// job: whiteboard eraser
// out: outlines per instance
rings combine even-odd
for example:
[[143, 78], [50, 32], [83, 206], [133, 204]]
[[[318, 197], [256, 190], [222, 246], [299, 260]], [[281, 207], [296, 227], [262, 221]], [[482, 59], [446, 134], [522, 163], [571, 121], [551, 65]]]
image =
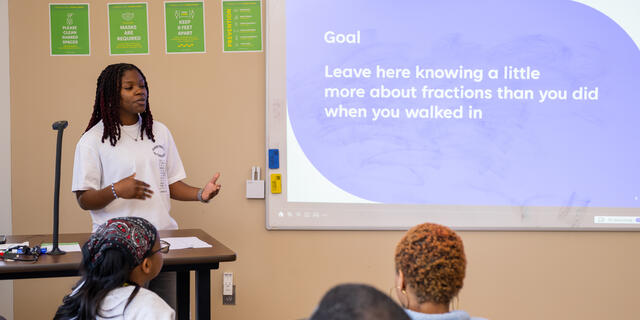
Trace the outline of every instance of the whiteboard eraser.
[[246, 198], [260, 199], [264, 199], [265, 195], [265, 187], [264, 180], [246, 180]]

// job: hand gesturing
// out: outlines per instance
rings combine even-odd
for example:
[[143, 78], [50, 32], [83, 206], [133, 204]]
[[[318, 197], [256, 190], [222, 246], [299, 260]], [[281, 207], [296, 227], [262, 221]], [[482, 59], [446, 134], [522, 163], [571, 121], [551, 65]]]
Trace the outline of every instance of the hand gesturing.
[[136, 172], [131, 175], [115, 183], [114, 184], [115, 191], [118, 197], [126, 199], [139, 199], [143, 200], [147, 198], [151, 198], [153, 193], [148, 184], [142, 181], [135, 179]]
[[208, 201], [214, 197], [218, 194], [221, 188], [221, 185], [216, 183], [219, 177], [220, 177], [220, 173], [218, 171], [212, 178], [205, 186], [202, 193], [202, 198], [204, 201]]

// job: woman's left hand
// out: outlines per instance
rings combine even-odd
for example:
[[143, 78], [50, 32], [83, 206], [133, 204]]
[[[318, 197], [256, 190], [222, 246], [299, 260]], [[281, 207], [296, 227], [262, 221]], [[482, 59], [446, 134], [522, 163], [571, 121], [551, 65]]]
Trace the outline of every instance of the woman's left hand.
[[218, 177], [219, 179], [221, 173], [217, 172], [208, 183], [204, 186], [202, 194], [202, 198], [204, 201], [208, 201], [215, 197], [219, 192], [221, 188], [221, 184], [217, 184]]

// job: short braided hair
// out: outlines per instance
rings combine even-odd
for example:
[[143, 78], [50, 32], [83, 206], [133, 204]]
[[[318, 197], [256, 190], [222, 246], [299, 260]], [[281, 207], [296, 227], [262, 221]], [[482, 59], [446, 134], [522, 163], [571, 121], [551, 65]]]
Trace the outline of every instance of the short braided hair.
[[447, 304], [455, 297], [463, 286], [466, 266], [466, 259], [462, 240], [454, 231], [447, 227], [431, 223], [424, 223], [411, 228], [401, 239], [396, 248], [395, 258], [396, 270], [402, 271], [407, 285], [413, 289], [420, 303], [429, 302]]
[[96, 92], [93, 110], [91, 118], [85, 132], [89, 130], [96, 124], [102, 120], [104, 127], [102, 138], [103, 143], [108, 138], [112, 146], [115, 146], [121, 135], [120, 105], [121, 95], [121, 80], [125, 71], [131, 70], [135, 70], [141, 75], [144, 80], [147, 93], [147, 104], [144, 112], [140, 114], [141, 118], [141, 129], [140, 136], [143, 140], [145, 132], [147, 137], [155, 142], [152, 126], [153, 124], [153, 117], [150, 110], [148, 94], [149, 94], [149, 88], [146, 78], [140, 69], [135, 65], [126, 63], [110, 64], [102, 71], [97, 80]]

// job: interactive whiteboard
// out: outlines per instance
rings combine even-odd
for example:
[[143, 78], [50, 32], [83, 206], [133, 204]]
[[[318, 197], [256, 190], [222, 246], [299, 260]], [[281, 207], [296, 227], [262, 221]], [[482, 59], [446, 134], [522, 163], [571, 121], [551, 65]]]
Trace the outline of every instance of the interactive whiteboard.
[[[267, 149], [278, 149], [279, 159], [267, 173], [267, 229], [404, 229], [427, 220], [461, 229], [640, 230], [640, 49], [640, 4], [636, 1], [569, 1], [459, 0], [439, 1], [345, 0], [299, 1], [267, 0], [267, 138]], [[272, 193], [269, 185], [272, 174], [281, 174], [281, 193]]]

